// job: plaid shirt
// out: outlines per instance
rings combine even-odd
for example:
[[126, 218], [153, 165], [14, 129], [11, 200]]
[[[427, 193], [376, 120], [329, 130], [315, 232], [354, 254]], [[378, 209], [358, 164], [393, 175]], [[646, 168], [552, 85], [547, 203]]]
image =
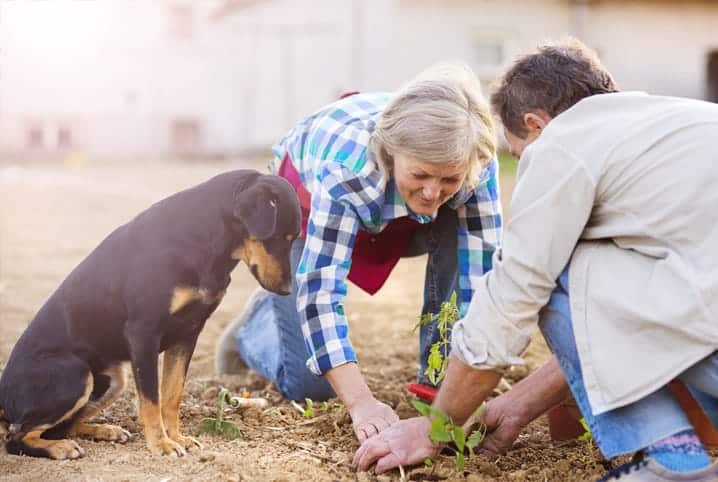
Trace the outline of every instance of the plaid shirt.
[[[381, 172], [373, 155], [367, 148], [376, 120], [390, 99], [390, 94], [357, 94], [340, 100], [304, 119], [274, 147], [273, 172], [277, 172], [284, 156], [288, 154], [304, 185], [311, 194], [311, 207], [304, 250], [296, 274], [298, 287], [297, 304], [309, 358], [306, 365], [317, 376], [344, 363], [356, 361], [356, 355], [349, 339], [343, 301], [347, 291], [346, 278], [350, 269], [353, 245], [359, 228], [374, 234], [382, 231], [391, 220], [407, 215], [421, 223], [431, 223], [432, 216], [418, 215], [410, 211], [400, 195], [392, 178], [387, 179]], [[478, 186], [474, 190], [461, 189], [447, 204], [457, 211], [459, 286], [462, 315], [471, 300], [476, 280], [492, 267], [492, 253], [499, 247], [502, 224], [498, 180], [498, 164], [495, 159], [482, 173]]]

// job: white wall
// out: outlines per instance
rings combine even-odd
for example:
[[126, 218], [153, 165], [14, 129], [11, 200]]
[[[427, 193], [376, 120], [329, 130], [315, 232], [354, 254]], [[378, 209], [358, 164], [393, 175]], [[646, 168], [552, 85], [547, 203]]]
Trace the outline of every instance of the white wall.
[[[707, 51], [718, 47], [718, 2], [519, 0], [261, 0], [218, 20], [211, 17], [225, 0], [154, 0], [110, 0], [96, 1], [54, 0], [0, 2], [0, 151], [24, 154], [28, 125], [42, 125], [52, 148], [60, 125], [71, 127], [77, 149], [97, 157], [135, 157], [164, 156], [172, 153], [170, 126], [174, 119], [196, 119], [201, 127], [201, 147], [204, 153], [233, 154], [246, 147], [270, 146], [300, 118], [336, 98], [344, 90], [394, 90], [421, 70], [438, 60], [461, 59], [471, 64], [486, 84], [518, 53], [545, 39], [573, 33], [598, 50], [622, 88], [702, 98], [706, 90], [705, 71]], [[170, 9], [175, 5], [191, 5], [193, 25], [190, 37], [172, 36]]]

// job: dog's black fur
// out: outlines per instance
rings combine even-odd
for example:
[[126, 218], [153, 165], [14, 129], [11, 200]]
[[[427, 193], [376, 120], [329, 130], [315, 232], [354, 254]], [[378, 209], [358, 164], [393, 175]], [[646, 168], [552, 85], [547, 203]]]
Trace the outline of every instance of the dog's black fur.
[[[124, 385], [123, 361], [131, 362], [140, 401], [140, 415], [149, 447], [153, 452], [180, 455], [196, 441], [178, 433], [178, 411], [187, 368], [198, 336], [210, 314], [215, 310], [230, 282], [230, 273], [241, 259], [264, 288], [280, 294], [289, 294], [291, 283], [289, 256], [291, 241], [300, 234], [300, 209], [294, 189], [284, 179], [250, 170], [238, 170], [216, 176], [206, 182], [163, 199], [112, 233], [71, 272], [45, 303], [16, 344], [0, 379], [0, 416], [9, 428], [6, 447], [9, 453], [56, 458], [77, 458], [84, 453], [74, 441], [63, 438], [76, 435], [125, 442], [130, 434], [115, 426], [84, 423], [118, 397]], [[158, 374], [158, 354], [165, 351], [161, 386]]]

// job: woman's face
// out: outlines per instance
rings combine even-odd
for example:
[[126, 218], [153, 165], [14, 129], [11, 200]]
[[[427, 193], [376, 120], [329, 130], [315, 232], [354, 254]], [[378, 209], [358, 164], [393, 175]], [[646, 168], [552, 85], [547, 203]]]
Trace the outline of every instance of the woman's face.
[[393, 155], [394, 163], [393, 174], [399, 193], [408, 206], [414, 213], [422, 215], [434, 215], [440, 206], [454, 195], [461, 187], [466, 177], [468, 163], [439, 164], [421, 160], [401, 153], [397, 153]]

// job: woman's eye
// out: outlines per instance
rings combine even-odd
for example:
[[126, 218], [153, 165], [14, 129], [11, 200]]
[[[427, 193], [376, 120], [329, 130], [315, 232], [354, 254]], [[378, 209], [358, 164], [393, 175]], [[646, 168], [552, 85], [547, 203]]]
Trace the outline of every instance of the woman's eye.
[[428, 175], [424, 173], [412, 173], [413, 177], [418, 180], [425, 180], [429, 178], [429, 175]]
[[444, 178], [443, 181], [444, 183], [449, 184], [455, 184], [459, 182], [459, 179], [457, 178]]

